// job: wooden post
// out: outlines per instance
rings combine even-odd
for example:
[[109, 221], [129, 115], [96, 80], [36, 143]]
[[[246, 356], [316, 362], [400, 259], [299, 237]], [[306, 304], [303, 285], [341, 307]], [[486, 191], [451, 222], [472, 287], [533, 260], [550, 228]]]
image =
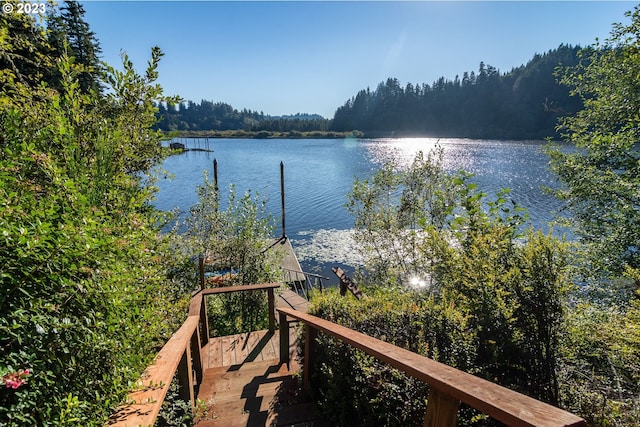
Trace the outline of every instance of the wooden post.
[[187, 345], [180, 361], [177, 372], [179, 384], [179, 396], [182, 400], [191, 402], [192, 411], [195, 407], [194, 389], [190, 346]]
[[198, 326], [196, 327], [190, 341], [193, 366], [193, 368], [195, 375], [195, 379], [197, 384], [202, 384], [203, 371], [201, 349], [201, 340]]
[[316, 343], [316, 339], [318, 335], [318, 330], [308, 324], [305, 324], [305, 347], [304, 351], [303, 374], [303, 388], [308, 395], [311, 391], [311, 385], [310, 381], [315, 357]]
[[281, 196], [282, 218], [282, 239], [286, 239], [286, 233], [285, 210], [285, 200], [284, 177], [284, 165], [282, 161], [281, 160], [280, 166], [280, 170], [281, 192]]
[[[201, 345], [203, 346], [207, 344], [209, 340], [209, 331], [207, 314], [206, 303], [206, 299], [205, 295], [202, 295], [202, 298], [200, 310], [200, 323], [202, 327]], [[200, 282], [201, 290], [204, 290], [206, 287], [205, 272], [204, 265], [204, 255], [199, 255], [199, 266]]]
[[437, 389], [431, 388], [429, 392], [429, 396], [427, 404], [427, 408], [424, 421], [424, 427], [456, 427], [457, 414], [460, 402], [456, 399], [448, 395]]
[[199, 267], [200, 285], [201, 289], [205, 289], [206, 285], [205, 277], [204, 260], [204, 256], [202, 253], [199, 257]]
[[219, 208], [219, 196], [218, 175], [218, 164], [217, 159], [214, 158], [213, 164], [214, 180], [215, 201], [214, 202], [215, 211], [217, 212]]
[[275, 304], [274, 289], [272, 288], [268, 288], [270, 289], [267, 289], [268, 298], [269, 322], [269, 331], [274, 333], [275, 329]]
[[206, 305], [206, 296], [202, 294], [202, 300], [200, 310], [200, 318], [199, 322], [202, 326], [202, 332], [201, 341], [204, 348], [209, 341], [209, 332], [208, 319]]
[[287, 315], [281, 312], [279, 314], [279, 321], [280, 343], [280, 364], [284, 363], [289, 364], [289, 325], [287, 319]]

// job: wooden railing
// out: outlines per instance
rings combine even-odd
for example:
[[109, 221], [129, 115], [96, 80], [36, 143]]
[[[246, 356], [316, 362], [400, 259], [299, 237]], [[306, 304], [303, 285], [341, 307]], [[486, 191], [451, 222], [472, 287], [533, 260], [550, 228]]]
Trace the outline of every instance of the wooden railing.
[[[283, 279], [284, 283], [290, 286], [294, 292], [302, 296], [307, 300], [309, 300], [309, 292], [315, 289], [323, 292], [325, 286], [322, 281], [329, 282], [330, 278], [328, 277], [302, 271], [289, 269], [282, 267], [283, 275]], [[304, 280], [299, 280], [301, 276]]]
[[303, 366], [303, 387], [308, 389], [310, 385], [309, 381], [314, 362], [316, 337], [319, 332], [325, 333], [346, 343], [429, 385], [430, 390], [424, 422], [424, 426], [452, 427], [456, 425], [457, 414], [460, 401], [505, 424], [512, 426], [541, 426], [548, 427], [571, 426], [588, 426], [584, 420], [575, 415], [491, 382], [456, 369], [410, 351], [320, 318], [304, 313], [286, 308], [278, 308], [280, 325], [280, 363], [289, 363], [289, 345], [288, 320], [295, 319], [305, 324], [305, 344]]
[[[314, 363], [316, 336], [321, 332], [334, 337], [412, 376], [429, 385], [430, 389], [424, 423], [425, 426], [451, 427], [455, 426], [459, 404], [463, 402], [497, 420], [510, 426], [540, 426], [548, 427], [571, 426], [587, 426], [585, 421], [573, 414], [404, 349], [331, 322], [302, 312], [286, 308], [278, 308], [280, 328], [280, 363], [289, 363], [289, 321], [302, 321], [305, 326], [305, 340], [303, 378], [303, 387], [309, 388], [311, 371]], [[209, 338], [206, 310], [206, 295], [246, 291], [267, 290], [269, 303], [269, 330], [275, 330], [274, 290], [281, 285], [275, 283], [203, 289], [195, 293], [191, 301], [188, 318], [159, 352], [153, 364], [147, 368], [141, 378], [137, 389], [129, 393], [127, 400], [110, 419], [109, 426], [144, 426], [153, 425], [168, 391], [171, 382], [176, 375], [180, 386], [180, 397], [194, 406], [197, 388], [201, 381], [206, 367], [202, 361], [203, 348], [207, 345]]]
[[190, 305], [188, 317], [184, 323], [162, 348], [156, 357], [154, 363], [147, 368], [138, 383], [138, 388], [129, 393], [125, 403], [110, 417], [109, 426], [129, 427], [134, 426], [150, 426], [154, 424], [173, 378], [177, 375], [179, 386], [179, 396], [182, 400], [189, 401], [195, 408], [196, 389], [202, 381], [203, 372], [207, 367], [202, 364], [203, 347], [209, 342], [209, 332], [205, 296], [217, 294], [250, 291], [266, 291], [268, 295], [269, 315], [269, 329], [275, 331], [275, 305], [274, 290], [281, 285], [277, 283], [260, 284], [204, 289], [194, 293]]

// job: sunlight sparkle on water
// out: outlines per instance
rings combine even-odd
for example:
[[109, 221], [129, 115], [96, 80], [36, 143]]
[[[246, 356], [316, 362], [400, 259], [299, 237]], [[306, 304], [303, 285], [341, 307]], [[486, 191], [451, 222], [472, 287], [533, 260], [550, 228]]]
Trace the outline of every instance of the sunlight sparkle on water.
[[453, 172], [463, 169], [468, 171], [473, 162], [474, 143], [478, 141], [461, 139], [439, 138], [387, 138], [389, 139], [371, 140], [363, 140], [373, 161], [378, 164], [382, 164], [393, 161], [397, 162], [399, 168], [406, 168], [410, 166], [418, 152], [421, 151], [426, 155], [438, 146], [444, 148], [444, 154], [443, 165], [446, 170]]
[[412, 276], [409, 280], [409, 284], [414, 288], [425, 288], [429, 285], [426, 281], [421, 278], [417, 276]]

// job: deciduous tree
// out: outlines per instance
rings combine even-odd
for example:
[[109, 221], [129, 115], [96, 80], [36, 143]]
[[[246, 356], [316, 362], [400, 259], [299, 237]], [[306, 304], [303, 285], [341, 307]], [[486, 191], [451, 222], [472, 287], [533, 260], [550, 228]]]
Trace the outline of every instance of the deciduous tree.
[[555, 146], [549, 148], [552, 169], [557, 173], [564, 186], [557, 194], [565, 201], [570, 212], [576, 235], [585, 246], [587, 265], [585, 272], [618, 276], [628, 268], [635, 270], [640, 269], [640, 156], [637, 147], [640, 135], [640, 46], [640, 8], [636, 7], [633, 12], [628, 12], [631, 23], [614, 25], [610, 38], [601, 44], [597, 42], [592, 49], [583, 51], [582, 60], [578, 66], [565, 69], [561, 76], [562, 82], [572, 88], [572, 94], [583, 99], [585, 109], [560, 121], [560, 127], [566, 140], [575, 145], [576, 150], [567, 151]]

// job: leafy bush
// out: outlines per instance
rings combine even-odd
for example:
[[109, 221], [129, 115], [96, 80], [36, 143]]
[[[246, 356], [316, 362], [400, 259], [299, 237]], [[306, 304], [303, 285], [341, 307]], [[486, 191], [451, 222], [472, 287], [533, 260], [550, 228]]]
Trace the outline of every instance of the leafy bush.
[[177, 379], [175, 376], [172, 381], [155, 423], [153, 427], [190, 427], [194, 425], [194, 418], [193, 409], [190, 402], [181, 399], [179, 395], [179, 384]]
[[630, 309], [622, 310], [585, 303], [578, 304], [569, 314], [567, 333], [563, 335], [562, 355], [559, 366], [559, 374], [561, 385], [561, 399], [564, 406], [583, 415], [590, 425], [599, 426], [635, 426], [640, 418], [640, 367], [640, 327], [640, 305], [636, 300]]
[[[0, 108], [0, 275], [0, 370], [5, 385], [0, 390], [0, 418], [5, 426], [102, 425], [164, 341], [178, 326], [185, 311], [184, 289], [175, 289], [167, 278], [167, 243], [158, 231], [163, 218], [149, 206], [151, 169], [162, 157], [158, 134], [149, 130], [155, 119], [153, 101], [163, 100], [161, 88], [155, 84], [157, 64], [163, 54], [155, 47], [144, 77], [137, 73], [125, 55], [122, 71], [107, 67], [107, 94], [79, 91], [78, 74], [85, 70], [70, 57], [47, 57], [47, 50], [19, 32], [6, 22], [22, 18], [15, 14], [4, 14], [0, 20], [11, 31], [0, 31], [4, 46], [15, 59], [30, 48], [48, 59], [40, 64], [57, 64], [60, 88], [55, 90], [39, 80], [43, 68], [27, 66], [1, 69]], [[28, 368], [29, 376], [17, 387], [8, 387], [7, 379]], [[33, 21], [25, 21], [22, 30], [31, 28], [33, 36], [41, 32]]]
[[[331, 289], [315, 296], [310, 311], [313, 314], [429, 357], [437, 357], [453, 366], [466, 367], [474, 350], [472, 337], [467, 336], [466, 319], [456, 311], [440, 306], [433, 296], [404, 290], [400, 288], [374, 287], [365, 289], [368, 298], [358, 301], [341, 297], [336, 289]], [[382, 425], [389, 426], [422, 425], [426, 407], [425, 403], [428, 387], [419, 381], [402, 373], [350, 346], [320, 333], [313, 388], [320, 407], [337, 425]]]
[[[557, 365], [569, 294], [572, 288], [567, 278], [567, 246], [550, 235], [519, 229], [525, 217], [516, 206], [507, 202], [505, 190], [489, 201], [470, 184], [466, 174], [450, 176], [442, 172], [442, 151], [437, 150], [426, 157], [419, 153], [410, 167], [404, 171], [387, 164], [370, 180], [355, 182], [348, 205], [356, 217], [357, 238], [361, 241], [367, 270], [359, 279], [369, 297], [361, 301], [341, 300], [332, 293], [313, 299], [312, 311], [320, 316], [548, 402], [558, 403]], [[339, 424], [417, 425], [422, 423], [426, 387], [344, 345], [322, 338], [317, 381], [322, 404]], [[466, 408], [460, 414], [461, 423], [487, 423], [484, 417]]]

